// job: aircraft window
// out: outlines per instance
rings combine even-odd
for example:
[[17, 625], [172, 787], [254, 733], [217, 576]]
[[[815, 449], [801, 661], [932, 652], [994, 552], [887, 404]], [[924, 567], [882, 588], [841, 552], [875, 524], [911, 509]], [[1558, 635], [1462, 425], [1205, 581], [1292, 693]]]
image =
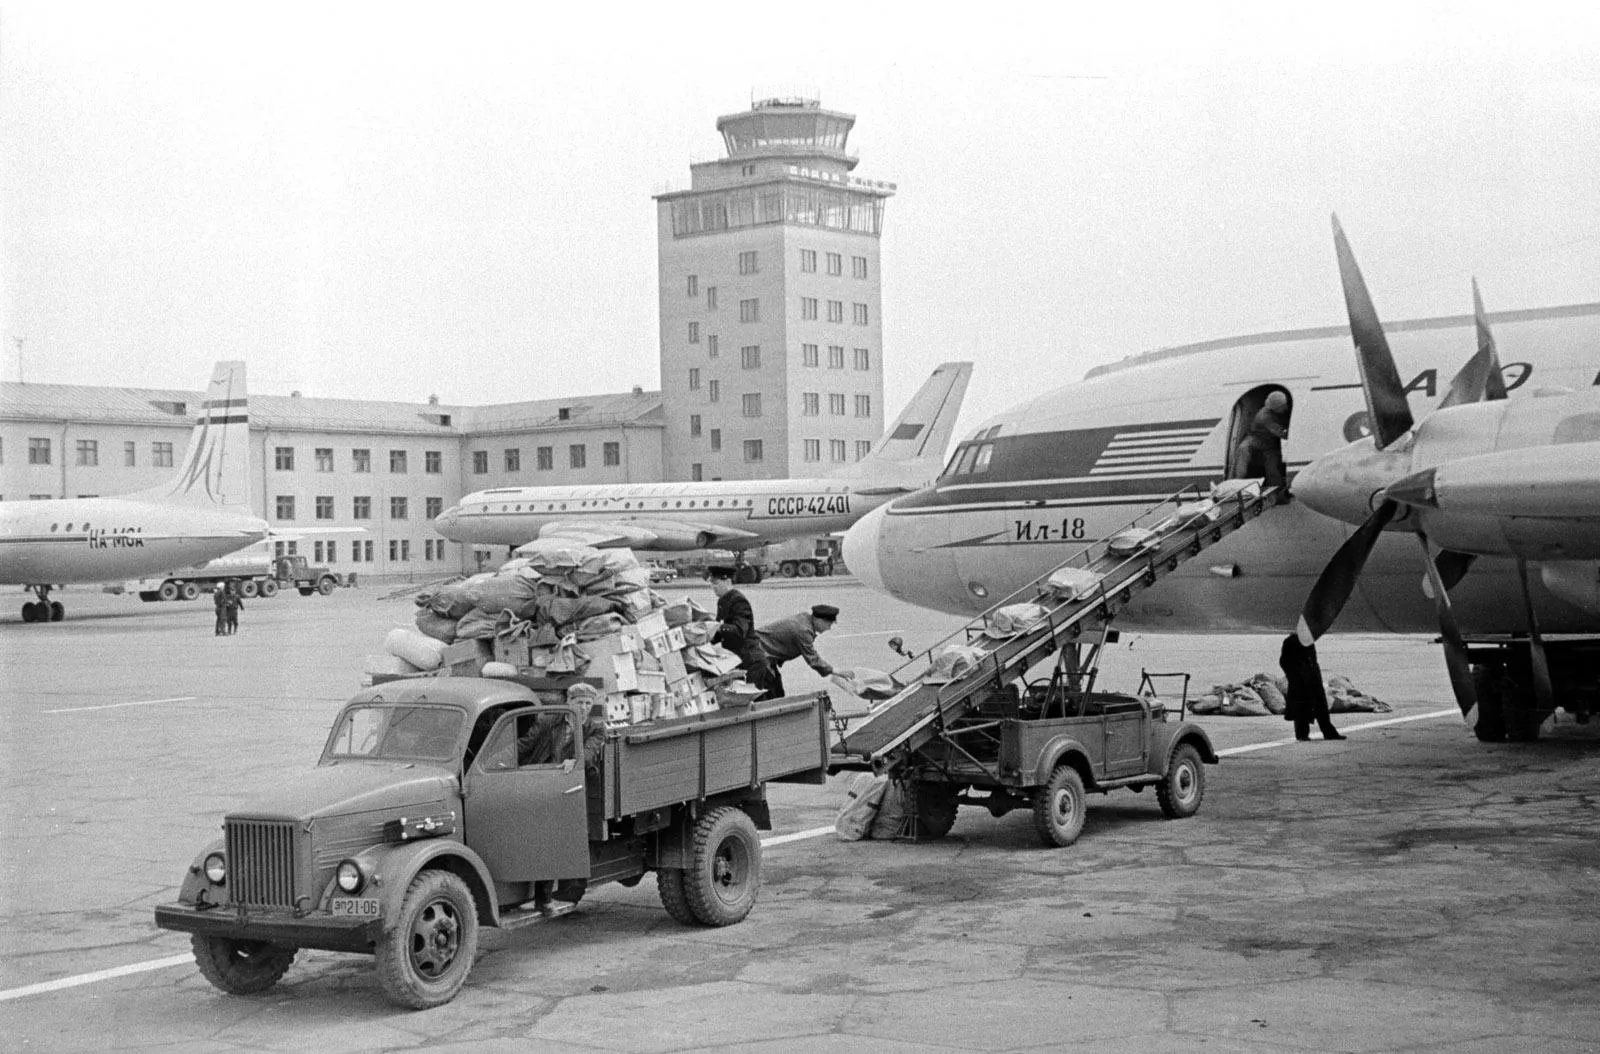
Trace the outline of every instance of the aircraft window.
[[663, 501], [661, 505], [662, 508], [664, 509], [668, 508], [668, 503], [669, 502]]
[[59, 524], [53, 523], [50, 528], [51, 532], [56, 532], [59, 528]]
[[960, 460], [963, 455], [969, 447], [965, 444], [960, 444], [952, 454], [941, 476], [950, 476], [955, 474]]
[[567, 504], [566, 503], [562, 503], [560, 507], [564, 512], [567, 508]]
[[747, 507], [753, 507], [753, 499], [746, 499], [746, 503]]
[[724, 502], [721, 498], [717, 502], [717, 507], [720, 508], [724, 506]]
[[682, 501], [677, 501], [674, 506], [676, 508], [681, 508], [683, 504]]
[[972, 469], [972, 463], [979, 448], [976, 444], [969, 445], [959, 452], [959, 461], [950, 475], [962, 475], [969, 474]]
[[68, 532], [72, 532], [74, 525], [69, 522], [66, 526], [65, 530]]
[[979, 449], [978, 454], [973, 466], [973, 471], [977, 473], [986, 472], [989, 468], [994, 450], [994, 443], [985, 443]]

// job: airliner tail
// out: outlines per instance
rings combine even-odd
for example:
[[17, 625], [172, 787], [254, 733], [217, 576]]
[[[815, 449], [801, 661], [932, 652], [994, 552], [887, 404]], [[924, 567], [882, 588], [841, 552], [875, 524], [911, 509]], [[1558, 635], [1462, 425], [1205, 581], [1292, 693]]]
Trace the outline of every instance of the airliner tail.
[[868, 456], [837, 475], [862, 481], [869, 488], [876, 483], [902, 489], [915, 489], [932, 480], [939, 472], [963, 402], [973, 367], [972, 362], [948, 362], [939, 366], [875, 445]]
[[247, 508], [251, 505], [246, 367], [243, 361], [224, 361], [216, 364], [182, 463], [173, 479], [138, 495], [144, 499], [188, 506]]

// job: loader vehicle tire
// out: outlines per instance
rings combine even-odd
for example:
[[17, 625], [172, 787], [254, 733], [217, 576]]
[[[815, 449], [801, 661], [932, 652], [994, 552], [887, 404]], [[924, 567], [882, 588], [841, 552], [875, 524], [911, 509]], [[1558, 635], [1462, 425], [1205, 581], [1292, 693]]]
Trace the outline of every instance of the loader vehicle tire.
[[196, 583], [192, 582], [188, 582], [183, 584], [180, 590], [180, 595], [183, 600], [188, 601], [196, 600], [200, 595], [200, 586]]
[[761, 883], [761, 854], [759, 834], [749, 815], [734, 806], [724, 806], [704, 814], [695, 824], [691, 854], [691, 866], [684, 870], [684, 892], [695, 921], [707, 926], [726, 926], [739, 922], [747, 916], [755, 904]]
[[1205, 781], [1203, 762], [1193, 745], [1185, 743], [1178, 746], [1170, 757], [1166, 774], [1156, 788], [1158, 802], [1164, 815], [1172, 819], [1185, 818], [1196, 814], [1204, 797]]
[[448, 1003], [462, 987], [473, 965], [478, 945], [478, 920], [472, 895], [462, 878], [445, 870], [424, 870], [410, 884], [393, 927], [385, 932], [375, 948], [379, 979], [386, 997], [396, 1004], [414, 1009], [424, 1009]]
[[932, 840], [943, 839], [952, 828], [957, 817], [956, 789], [948, 784], [914, 781], [909, 786], [909, 800], [914, 804], [917, 837]]
[[266, 579], [261, 582], [259, 586], [259, 595], [264, 598], [270, 598], [276, 595], [279, 587], [276, 581], [271, 579]]
[[1063, 764], [1056, 767], [1049, 780], [1036, 794], [1034, 801], [1034, 825], [1042, 843], [1048, 847], [1063, 847], [1071, 845], [1078, 837], [1083, 827], [1086, 811], [1086, 797], [1081, 778], [1071, 766]]
[[264, 941], [234, 939], [194, 934], [191, 941], [194, 958], [202, 975], [218, 989], [237, 995], [257, 994], [268, 990], [280, 980], [294, 960], [299, 949], [274, 945]]
[[159, 599], [164, 602], [169, 602], [177, 600], [179, 595], [179, 588], [176, 582], [167, 581], [162, 583], [157, 591]]
[[656, 873], [658, 894], [665, 909], [674, 920], [684, 925], [695, 925], [698, 921], [688, 902], [684, 882], [685, 873], [683, 869], [675, 868], [660, 868]]

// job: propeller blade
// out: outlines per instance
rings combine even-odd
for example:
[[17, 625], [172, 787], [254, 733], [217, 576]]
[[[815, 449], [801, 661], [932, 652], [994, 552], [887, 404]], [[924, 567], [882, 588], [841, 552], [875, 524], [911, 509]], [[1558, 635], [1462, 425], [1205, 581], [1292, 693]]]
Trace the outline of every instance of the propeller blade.
[[1466, 648], [1453, 613], [1453, 608], [1444, 579], [1432, 555], [1428, 539], [1419, 532], [1418, 536], [1422, 549], [1438, 617], [1448, 673], [1454, 695], [1469, 727], [1476, 725], [1478, 702]]
[[1487, 319], [1475, 277], [1472, 283], [1478, 348], [1476, 353], [1466, 362], [1451, 381], [1447, 391], [1436, 409], [1442, 409], [1456, 405], [1503, 399], [1507, 396], [1495, 341]]
[[[1454, 589], [1464, 577], [1476, 559], [1475, 555], [1445, 549], [1440, 551], [1434, 561], [1435, 568], [1446, 592]], [[1424, 579], [1425, 593], [1431, 600], [1434, 596], [1433, 589], [1434, 576], [1429, 575]]]
[[1397, 503], [1385, 499], [1360, 527], [1343, 543], [1323, 570], [1306, 599], [1295, 633], [1301, 644], [1310, 647], [1327, 631], [1347, 602], [1364, 565], [1382, 530], [1392, 520], [1399, 508]]
[[1536, 697], [1542, 710], [1552, 712], [1555, 708], [1553, 685], [1542, 636], [1539, 630], [1533, 606], [1526, 559], [1518, 557], [1517, 564], [1523, 599], [1525, 615], [1530, 637], [1530, 656]]
[[1413, 426], [1414, 420], [1385, 335], [1360, 271], [1338, 218], [1334, 214], [1333, 223], [1336, 250], [1352, 336], [1354, 342], [1371, 424], [1377, 448], [1383, 450], [1407, 433]]

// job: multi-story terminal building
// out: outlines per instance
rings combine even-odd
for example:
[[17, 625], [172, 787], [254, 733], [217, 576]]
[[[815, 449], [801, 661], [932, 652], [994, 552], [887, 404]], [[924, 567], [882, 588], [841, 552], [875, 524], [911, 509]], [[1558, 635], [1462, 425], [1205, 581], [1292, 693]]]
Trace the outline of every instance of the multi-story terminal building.
[[740, 479], [814, 475], [864, 456], [884, 428], [879, 245], [885, 204], [895, 185], [853, 177], [857, 159], [846, 151], [855, 116], [822, 109], [815, 99], [771, 99], [717, 121], [728, 156], [691, 166], [691, 188], [657, 195], [660, 349], [667, 479]]
[[[500, 561], [505, 553], [471, 552], [436, 535], [431, 520], [470, 491], [496, 486], [656, 481], [662, 479], [660, 394], [637, 388], [629, 393], [532, 401], [476, 407], [249, 394], [253, 507], [272, 524], [312, 531], [320, 527], [363, 527], [366, 531], [280, 543], [280, 551], [298, 551], [343, 573], [441, 575]], [[110, 496], [154, 486], [171, 476], [184, 455], [202, 392], [37, 384], [0, 383], [0, 500]]]

